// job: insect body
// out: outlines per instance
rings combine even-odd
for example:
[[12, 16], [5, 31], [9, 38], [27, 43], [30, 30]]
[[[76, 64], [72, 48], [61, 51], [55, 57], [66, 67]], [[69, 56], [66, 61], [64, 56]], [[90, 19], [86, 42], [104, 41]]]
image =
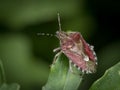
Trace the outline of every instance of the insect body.
[[68, 33], [61, 30], [61, 27], [59, 13], [58, 15], [59, 29], [60, 30], [56, 32], [56, 35], [57, 37], [60, 41], [60, 47], [54, 50], [55, 51], [60, 50], [56, 56], [57, 56], [61, 53], [63, 53], [67, 56], [71, 63], [72, 62], [74, 65], [75, 66], [79, 67], [77, 68], [83, 71], [82, 72], [88, 73], [92, 73], [96, 71], [96, 67], [97, 61], [96, 63], [97, 58], [92, 46], [87, 43], [86, 42], [83, 38], [81, 34], [78, 32], [70, 32]]

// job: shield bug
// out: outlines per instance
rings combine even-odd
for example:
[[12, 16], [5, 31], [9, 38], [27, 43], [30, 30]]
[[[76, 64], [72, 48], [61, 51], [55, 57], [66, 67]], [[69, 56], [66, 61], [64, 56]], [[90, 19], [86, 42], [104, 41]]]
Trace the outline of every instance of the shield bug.
[[[93, 51], [94, 47], [93, 46], [88, 44], [84, 39], [81, 34], [82, 33], [76, 32], [65, 32], [61, 30], [61, 26], [59, 13], [58, 12], [58, 17], [59, 29], [56, 33], [56, 37], [59, 39], [60, 43], [60, 47], [53, 50], [54, 52], [59, 51], [55, 56], [54, 60], [53, 64], [54, 63], [58, 55], [59, 57], [59, 54], [64, 53], [67, 57], [69, 60], [70, 64], [75, 64], [74, 65], [74, 66], [78, 66], [76, 67], [84, 73], [94, 73], [96, 71], [97, 59], [96, 55], [94, 49]], [[71, 69], [71, 65], [70, 66]]]

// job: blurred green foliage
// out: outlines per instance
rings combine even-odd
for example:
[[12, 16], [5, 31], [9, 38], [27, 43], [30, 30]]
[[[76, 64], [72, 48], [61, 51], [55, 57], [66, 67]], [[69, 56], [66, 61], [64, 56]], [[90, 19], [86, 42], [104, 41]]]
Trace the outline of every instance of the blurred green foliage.
[[4, 84], [0, 87], [0, 90], [20, 90], [20, 86], [17, 84], [15, 83], [10, 85]]
[[51, 51], [55, 48], [59, 46], [59, 41], [55, 37], [39, 36], [36, 34], [40, 32], [54, 34], [58, 30], [57, 13], [59, 12], [61, 17], [62, 29], [65, 31], [69, 30], [73, 31], [77, 31], [81, 32], [86, 41], [94, 45], [98, 58], [98, 69], [96, 74], [90, 75], [86, 75], [79, 89], [85, 90], [89, 90], [88, 89], [96, 79], [100, 78], [104, 74], [105, 70], [112, 66], [118, 62], [120, 57], [119, 52], [120, 54], [120, 36], [118, 32], [119, 28], [118, 23], [114, 20], [118, 20], [119, 16], [120, 8], [119, 3], [113, 1], [113, 2], [107, 0], [97, 1], [91, 0], [93, 1], [87, 0], [50, 0], [52, 1], [44, 0], [24, 0], [20, 1], [16, 0], [0, 0], [0, 60], [2, 60], [5, 71], [7, 83], [17, 83], [21, 86], [21, 90], [40, 90], [47, 80], [49, 73], [49, 66], [52, 62], [52, 60], [55, 54]]
[[5, 74], [3, 64], [1, 60], [0, 61], [0, 85], [6, 82]]

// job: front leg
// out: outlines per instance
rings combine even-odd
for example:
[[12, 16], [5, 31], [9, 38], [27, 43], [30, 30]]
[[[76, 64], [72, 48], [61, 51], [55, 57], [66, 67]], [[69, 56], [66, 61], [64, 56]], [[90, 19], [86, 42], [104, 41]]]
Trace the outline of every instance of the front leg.
[[54, 56], [53, 63], [54, 64], [57, 58], [62, 52], [60, 47], [56, 48], [52, 51], [54, 52], [56, 52], [58, 53]]
[[60, 52], [61, 48], [59, 47], [57, 48], [56, 48], [52, 51], [55, 52]]
[[59, 51], [54, 57], [52, 65], [53, 64], [54, 64], [57, 58], [62, 52], [63, 51]]

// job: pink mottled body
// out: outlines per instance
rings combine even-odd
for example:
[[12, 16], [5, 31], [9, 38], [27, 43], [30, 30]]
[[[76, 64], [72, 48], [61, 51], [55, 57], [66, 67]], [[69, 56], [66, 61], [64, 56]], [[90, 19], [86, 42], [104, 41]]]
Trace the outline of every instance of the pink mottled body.
[[95, 53], [93, 49], [93, 46], [91, 46], [88, 44], [86, 42], [83, 38], [81, 34], [78, 32], [74, 32], [68, 33], [61, 31], [57, 31], [57, 35], [55, 35], [59, 38], [60, 42], [60, 46], [61, 52], [63, 52], [71, 61], [72, 62], [80, 69], [84, 72], [88, 73], [92, 73], [96, 71], [96, 58], [97, 60]]
[[79, 70], [80, 69], [82, 72], [89, 73], [94, 73], [96, 71], [97, 59], [96, 55], [93, 49], [93, 46], [92, 46], [87, 43], [86, 42], [82, 36], [79, 32], [70, 32], [70, 33], [62, 31], [61, 28], [60, 17], [58, 12], [59, 31], [56, 32], [56, 35], [57, 37], [60, 41], [60, 47], [54, 50], [55, 51], [61, 50], [59, 51], [61, 52], [57, 54], [55, 57], [56, 59], [56, 56], [57, 56], [62, 52], [63, 53], [67, 56], [71, 63], [72, 62], [75, 65], [73, 66], [77, 66]]

